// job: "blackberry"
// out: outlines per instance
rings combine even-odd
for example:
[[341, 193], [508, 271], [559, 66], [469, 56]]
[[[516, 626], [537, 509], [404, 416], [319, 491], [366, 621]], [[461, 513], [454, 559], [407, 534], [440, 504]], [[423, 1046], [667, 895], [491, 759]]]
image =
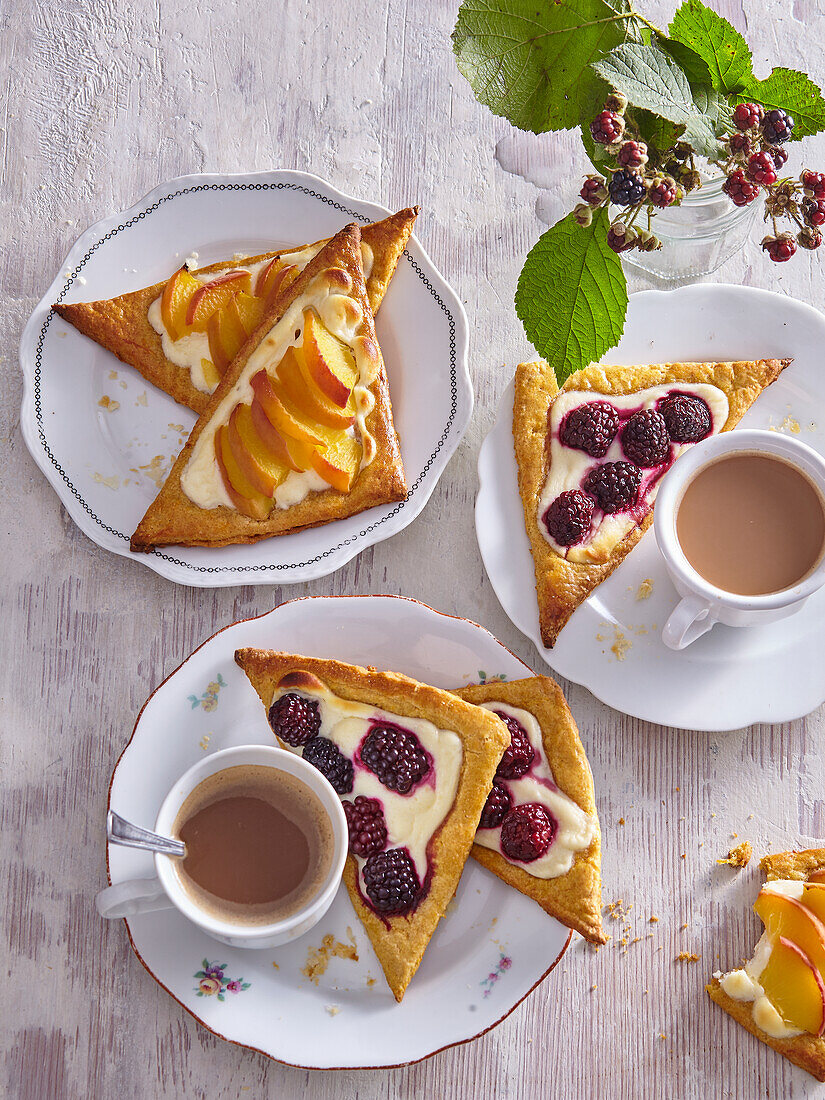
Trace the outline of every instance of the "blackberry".
[[777, 174], [775, 164], [769, 153], [763, 151], [755, 153], [749, 158], [746, 173], [748, 179], [764, 186], [769, 186], [777, 181]]
[[757, 185], [746, 178], [745, 174], [740, 168], [729, 175], [722, 188], [734, 204], [741, 207], [749, 204], [756, 199], [759, 193], [759, 189]]
[[762, 123], [762, 131], [765, 142], [769, 145], [780, 145], [789, 140], [795, 125], [793, 117], [782, 109], [773, 109], [766, 114]]
[[360, 754], [361, 762], [374, 773], [384, 786], [401, 794], [407, 794], [432, 768], [432, 759], [414, 734], [398, 726], [387, 723], [375, 724], [361, 745]]
[[655, 467], [666, 461], [670, 455], [670, 441], [665, 423], [661, 415], [653, 409], [639, 411], [631, 416], [621, 430], [621, 440], [625, 455], [634, 463], [643, 468]]
[[349, 840], [349, 848], [355, 854], [365, 859], [383, 850], [386, 846], [388, 836], [382, 803], [377, 799], [358, 796], [353, 802], [342, 800], [348, 826]]
[[822, 235], [818, 230], [808, 226], [804, 226], [797, 235], [797, 241], [800, 246], [808, 250], [814, 250], [820, 247], [822, 242]]
[[802, 211], [805, 222], [810, 226], [819, 227], [825, 224], [825, 199], [805, 199], [802, 204]]
[[641, 177], [633, 171], [628, 169], [620, 169], [612, 174], [608, 189], [611, 201], [615, 204], [621, 206], [635, 206], [642, 202], [646, 195], [645, 185]]
[[543, 515], [543, 521], [552, 539], [560, 546], [571, 546], [583, 541], [590, 530], [593, 513], [593, 501], [579, 490], [565, 490], [549, 506]]
[[618, 163], [621, 167], [630, 169], [643, 167], [648, 162], [647, 147], [645, 143], [633, 140], [629, 140], [622, 143], [619, 148], [616, 157]]
[[671, 440], [676, 443], [693, 443], [702, 440], [710, 433], [712, 425], [709, 407], [702, 398], [691, 395], [679, 393], [666, 396], [658, 402], [657, 409], [664, 421]]
[[816, 173], [809, 170], [806, 170], [801, 173], [800, 182], [803, 188], [806, 198], [817, 200], [825, 199], [825, 174], [821, 173]]
[[565, 416], [560, 429], [560, 440], [566, 446], [583, 451], [592, 457], [600, 458], [606, 454], [615, 436], [619, 426], [619, 417], [616, 410], [610, 403], [603, 401], [593, 401], [575, 408]]
[[486, 801], [481, 815], [480, 828], [494, 828], [500, 825], [505, 815], [512, 808], [512, 796], [509, 790], [501, 784], [494, 782]]
[[746, 133], [736, 132], [729, 137], [728, 142], [731, 151], [734, 155], [738, 154], [744, 157], [748, 157], [753, 150], [751, 139]]
[[792, 235], [788, 233], [781, 233], [777, 237], [767, 236], [762, 241], [762, 249], [766, 251], [773, 262], [786, 262], [794, 255], [797, 249], [797, 245]]
[[638, 467], [631, 463], [619, 461], [607, 463], [594, 467], [588, 474], [584, 483], [584, 488], [595, 500], [599, 508], [606, 514], [612, 514], [629, 509], [637, 503], [641, 481], [641, 473]]
[[318, 702], [292, 693], [286, 693], [274, 702], [268, 712], [269, 721], [274, 733], [287, 744], [297, 747], [305, 744], [319, 733], [321, 722]]
[[777, 169], [780, 170], [784, 166], [788, 159], [788, 152], [779, 145], [768, 147], [767, 151], [771, 156]]
[[652, 205], [658, 208], [665, 208], [673, 204], [677, 198], [678, 189], [675, 180], [669, 176], [659, 177], [654, 179], [648, 188], [648, 197]]
[[362, 874], [367, 896], [377, 912], [388, 914], [399, 914], [407, 912], [413, 907], [421, 888], [416, 868], [406, 848], [394, 848], [369, 856], [363, 868]]
[[339, 749], [333, 741], [321, 736], [315, 736], [304, 746], [303, 759], [310, 763], [324, 775], [338, 794], [343, 795], [351, 792], [353, 788], [353, 764]]
[[740, 131], [744, 131], [759, 125], [762, 121], [764, 117], [764, 110], [759, 104], [751, 103], [741, 103], [733, 111], [732, 117], [734, 124]]
[[608, 196], [608, 192], [604, 181], [601, 177], [595, 176], [589, 176], [585, 181], [580, 192], [580, 197], [588, 204], [594, 206], [600, 205]]
[[499, 711], [494, 712], [506, 725], [510, 734], [510, 744], [503, 754], [495, 774], [497, 778], [510, 779], [520, 778], [527, 772], [535, 757], [535, 751], [530, 743], [526, 730], [516, 719]]
[[590, 129], [591, 135], [594, 141], [600, 144], [612, 144], [620, 140], [624, 133], [625, 127], [625, 122], [622, 116], [616, 112], [605, 109], [591, 122]]
[[634, 228], [626, 226], [622, 221], [615, 221], [609, 228], [607, 239], [608, 244], [614, 252], [619, 253], [629, 250], [637, 246], [638, 240], [638, 233]]
[[541, 857], [550, 847], [558, 828], [558, 822], [545, 807], [538, 803], [526, 803], [515, 807], [504, 818], [501, 829], [501, 846], [504, 854], [511, 859], [523, 862], [531, 862]]

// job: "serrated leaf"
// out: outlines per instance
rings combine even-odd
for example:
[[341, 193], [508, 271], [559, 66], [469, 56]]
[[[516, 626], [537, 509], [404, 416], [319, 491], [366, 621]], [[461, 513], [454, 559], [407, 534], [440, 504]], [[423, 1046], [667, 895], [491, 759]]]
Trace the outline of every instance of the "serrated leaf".
[[643, 108], [685, 127], [684, 137], [700, 155], [715, 159], [722, 151], [715, 134], [713, 121], [698, 112], [687, 77], [680, 67], [666, 54], [653, 44], [646, 46], [635, 43], [626, 43], [614, 49], [602, 60], [594, 63], [593, 68], [616, 89], [622, 92], [633, 106]]
[[605, 352], [616, 345], [623, 331], [628, 299], [626, 281], [619, 257], [607, 244], [609, 217], [606, 208], [595, 211], [590, 227], [580, 227], [571, 214], [545, 232], [528, 255], [519, 278], [515, 299], [516, 311], [531, 342], [552, 367], [560, 384], [573, 372], [599, 360]]
[[795, 127], [792, 133], [792, 140], [797, 140], [825, 130], [825, 104], [819, 87], [803, 73], [785, 68], [774, 68], [769, 76], [763, 80], [752, 79], [737, 96], [737, 102], [752, 99], [765, 106], [767, 110], [778, 108], [788, 111], [794, 119]]
[[600, 78], [589, 66], [623, 40], [628, 19], [625, 0], [612, 7], [604, 0], [559, 0], [541, 4], [533, 0], [463, 0], [452, 35], [453, 47], [459, 70], [470, 83], [477, 100], [521, 129], [538, 133], [577, 126], [583, 118], [598, 113], [607, 90]]
[[657, 160], [661, 160], [663, 154], [677, 143], [684, 133], [684, 127], [671, 122], [646, 110], [636, 109], [633, 113], [634, 120], [639, 131], [640, 136], [647, 145], [649, 150], [658, 154]]
[[712, 80], [708, 63], [691, 47], [675, 39], [662, 35], [657, 35], [656, 40], [657, 45], [675, 61], [685, 73], [691, 86], [712, 85]]
[[671, 38], [688, 46], [704, 60], [709, 68], [711, 86], [727, 93], [738, 91], [752, 76], [752, 58], [750, 48], [745, 40], [727, 20], [699, 0], [685, 0], [674, 16], [669, 28]]

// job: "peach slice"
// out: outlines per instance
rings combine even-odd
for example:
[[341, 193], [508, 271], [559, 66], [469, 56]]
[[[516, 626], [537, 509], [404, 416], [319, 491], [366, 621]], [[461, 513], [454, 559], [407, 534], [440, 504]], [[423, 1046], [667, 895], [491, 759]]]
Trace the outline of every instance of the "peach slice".
[[216, 311], [209, 317], [206, 327], [211, 358], [221, 377], [248, 338], [237, 304], [237, 298], [233, 297], [224, 307]]
[[323, 452], [313, 451], [311, 457], [312, 464], [317, 473], [334, 488], [343, 493], [349, 492], [359, 470], [361, 459], [361, 447], [357, 440], [346, 434], [340, 432], [335, 439], [331, 439], [329, 447]]
[[809, 910], [825, 925], [825, 882], [815, 882], [809, 881], [804, 883], [802, 896], [800, 899], [801, 903]]
[[298, 471], [306, 471], [313, 468], [313, 457], [317, 452], [315, 448], [292, 438], [286, 436], [286, 441], [290, 456]]
[[304, 315], [303, 352], [309, 376], [324, 395], [341, 408], [346, 406], [353, 388], [358, 378], [358, 373], [352, 352], [327, 330], [313, 311], [307, 310]]
[[303, 468], [297, 465], [293, 459], [289, 447], [289, 437], [284, 436], [271, 423], [256, 396], [251, 405], [251, 419], [257, 434], [271, 455], [290, 470], [297, 471]]
[[226, 272], [211, 282], [200, 286], [190, 299], [186, 315], [186, 324], [196, 331], [205, 332], [208, 321], [214, 312], [224, 308], [233, 296], [241, 291], [248, 292], [251, 284], [251, 276], [249, 272], [239, 269]]
[[236, 463], [229, 441], [228, 425], [222, 425], [217, 431], [215, 437], [215, 448], [217, 461], [227, 493], [238, 511], [254, 519], [262, 520], [268, 516], [273, 504], [272, 500], [254, 488], [248, 481]]
[[241, 292], [234, 298], [233, 302], [246, 335], [252, 335], [259, 325], [264, 313], [264, 303], [260, 298]]
[[809, 876], [808, 881], [812, 883], [825, 883], [825, 868], [819, 870], [814, 872]]
[[285, 479], [290, 470], [270, 454], [255, 430], [251, 415], [251, 407], [246, 404], [240, 404], [233, 410], [228, 423], [228, 434], [231, 450], [239, 468], [253, 487], [264, 495], [271, 498], [277, 488]]
[[200, 287], [200, 283], [191, 275], [186, 267], [182, 267], [169, 279], [164, 288], [161, 298], [161, 315], [164, 326], [172, 339], [177, 340], [185, 334], [187, 311], [192, 297]]
[[791, 940], [780, 936], [775, 945], [767, 963], [757, 980], [785, 1023], [815, 1036], [821, 1036], [825, 1030], [825, 984], [819, 972], [805, 952]]
[[303, 419], [299, 413], [289, 407], [288, 401], [276, 382], [271, 379], [266, 370], [262, 369], [251, 378], [252, 388], [266, 415], [272, 424], [283, 435], [288, 436], [314, 447], [325, 448], [326, 442], [315, 427]]
[[206, 382], [210, 389], [212, 393], [219, 383], [221, 376], [211, 359], [201, 358], [201, 368]]
[[769, 935], [773, 939], [783, 937], [792, 941], [800, 948], [819, 972], [825, 975], [825, 925], [807, 908], [799, 902], [784, 895], [769, 892], [763, 889], [760, 893], [753, 909], [762, 920]]
[[313, 382], [307, 371], [301, 349], [291, 346], [287, 350], [277, 369], [277, 376], [289, 400], [302, 414], [324, 426], [340, 429], [345, 429], [354, 423], [355, 415], [354, 399], [351, 393], [346, 406], [343, 410], [328, 400]]

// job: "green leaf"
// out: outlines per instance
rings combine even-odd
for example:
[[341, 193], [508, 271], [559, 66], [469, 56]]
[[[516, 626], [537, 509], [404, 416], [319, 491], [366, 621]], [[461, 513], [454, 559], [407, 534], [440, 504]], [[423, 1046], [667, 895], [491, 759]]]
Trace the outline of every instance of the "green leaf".
[[594, 63], [593, 68], [616, 89], [622, 92], [633, 106], [643, 108], [685, 127], [684, 139], [700, 154], [715, 159], [722, 151], [716, 136], [713, 120], [698, 111], [685, 72], [666, 54], [654, 45], [645, 46], [635, 43], [626, 43], [617, 47], [601, 61]]
[[591, 226], [581, 228], [570, 214], [543, 234], [528, 255], [519, 278], [515, 299], [516, 311], [531, 342], [552, 367], [560, 384], [572, 373], [601, 358], [605, 352], [616, 345], [623, 331], [628, 299], [626, 281], [619, 257], [607, 244], [609, 217], [606, 208], [595, 210]]
[[610, 155], [605, 152], [605, 147], [595, 142], [590, 131], [588, 123], [583, 123], [580, 128], [582, 143], [589, 160], [596, 171], [602, 174], [606, 171], [605, 165]]
[[684, 72], [691, 86], [700, 85], [712, 85], [712, 79], [709, 67], [705, 60], [691, 47], [675, 39], [668, 38], [664, 35], [656, 35], [656, 44], [675, 61]]
[[825, 105], [819, 87], [803, 73], [785, 68], [774, 68], [769, 76], [763, 80], [752, 79], [736, 97], [738, 102], [752, 99], [765, 106], [767, 110], [778, 108], [788, 111], [794, 119], [795, 125], [791, 140], [797, 140], [825, 130]]
[[684, 127], [670, 121], [643, 109], [635, 109], [632, 114], [641, 138], [647, 145], [653, 162], [653, 153], [658, 154], [655, 159], [660, 161], [663, 154], [677, 143], [684, 133]]
[[600, 111], [607, 90], [590, 65], [624, 39], [629, 18], [626, 0], [619, 0], [613, 8], [604, 0], [555, 0], [543, 3], [532, 0], [463, 0], [452, 36], [458, 67], [470, 84], [478, 100], [517, 127], [537, 133], [575, 127], [586, 117]]
[[727, 93], [739, 91], [752, 77], [752, 56], [746, 41], [727, 20], [699, 0], [685, 0], [674, 16], [669, 28], [671, 38], [689, 47], [705, 61], [708, 67], [712, 86]]

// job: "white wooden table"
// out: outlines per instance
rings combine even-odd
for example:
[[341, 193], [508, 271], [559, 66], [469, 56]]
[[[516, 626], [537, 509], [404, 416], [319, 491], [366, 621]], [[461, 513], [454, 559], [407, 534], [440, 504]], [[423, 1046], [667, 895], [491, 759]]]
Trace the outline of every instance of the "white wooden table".
[[[99, 921], [92, 900], [105, 877], [103, 820], [109, 776], [145, 697], [194, 647], [219, 627], [300, 594], [399, 592], [480, 622], [537, 669], [537, 655], [504, 616], [484, 573], [472, 528], [476, 457], [514, 363], [531, 354], [511, 305], [515, 281], [526, 249], [573, 198], [585, 165], [573, 134], [522, 139], [478, 105], [455, 68], [448, 40], [458, 3], [360, 0], [331, 5], [305, 0], [199, 0], [5, 0], [0, 21], [2, 293], [0, 344], [3, 371], [0, 554], [2, 577], [0, 632], [0, 969], [5, 979], [0, 1014], [0, 1091], [10, 1098], [303, 1097], [630, 1098], [814, 1096], [816, 1083], [730, 1023], [702, 992], [707, 975], [749, 951], [759, 927], [750, 910], [759, 874], [716, 866], [736, 835], [752, 840], [758, 855], [825, 836], [824, 716], [717, 736], [675, 732], [626, 718], [570, 685], [569, 698], [592, 763], [604, 836], [604, 900], [631, 906], [627, 922], [606, 920], [614, 941], [596, 954], [577, 941], [549, 979], [490, 1035], [410, 1068], [387, 1072], [309, 1073], [286, 1068], [206, 1033], [153, 982], [129, 950], [123, 926]], [[471, 366], [478, 406], [471, 428], [422, 516], [405, 533], [368, 551], [332, 577], [309, 585], [200, 591], [173, 586], [139, 565], [101, 551], [76, 530], [23, 446], [18, 424], [21, 383], [15, 356], [23, 324], [77, 234], [94, 220], [128, 206], [159, 181], [186, 172], [272, 168], [307, 168], [346, 190], [393, 207], [421, 203], [417, 234], [464, 300], [471, 324]], [[715, 0], [753, 44], [757, 72], [775, 63], [809, 67], [824, 80], [825, 15], [816, 1]], [[774, 288], [820, 306], [825, 279], [819, 259], [806, 254], [779, 268], [762, 260], [756, 241], [718, 273], [719, 280]], [[808, 142], [810, 166], [825, 167], [825, 141]], [[656, 1], [643, 6], [649, 16], [667, 23], [673, 6]], [[700, 954], [697, 964], [674, 961], [681, 950]], [[433, 556], [453, 568], [432, 569]]]

